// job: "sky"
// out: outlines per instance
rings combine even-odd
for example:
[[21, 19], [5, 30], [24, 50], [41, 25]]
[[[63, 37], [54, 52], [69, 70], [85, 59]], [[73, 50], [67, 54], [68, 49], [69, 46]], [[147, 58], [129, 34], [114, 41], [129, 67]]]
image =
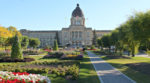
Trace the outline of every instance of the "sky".
[[79, 3], [82, 10], [86, 19], [85, 24], [86, 27], [92, 27], [92, 29], [101, 30], [113, 30], [126, 21], [129, 17], [130, 16], [135, 14], [135, 12], [144, 12], [149, 10], [150, 8], [150, 0], [0, 0], [0, 26], [9, 27], [9, 26], [13, 26], [17, 28], [18, 30], [22, 29], [35, 30], [60, 30], [64, 27], [69, 27], [70, 23], [70, 20], [72, 12], [76, 7], [76, 4]]

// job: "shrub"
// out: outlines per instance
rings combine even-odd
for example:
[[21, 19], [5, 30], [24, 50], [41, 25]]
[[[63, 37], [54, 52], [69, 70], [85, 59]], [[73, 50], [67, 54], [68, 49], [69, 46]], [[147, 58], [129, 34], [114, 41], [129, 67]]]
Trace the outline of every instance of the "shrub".
[[21, 44], [17, 35], [14, 37], [14, 40], [11, 53], [11, 58], [13, 59], [18, 58], [19, 59], [23, 59], [22, 51], [21, 48]]
[[58, 44], [56, 39], [54, 42], [54, 45], [53, 50], [57, 51], [58, 49]]
[[0, 61], [1, 62], [30, 62], [36, 60], [33, 58], [27, 58], [21, 59], [15, 58], [13, 59], [9, 57], [3, 57], [5, 58], [1, 58]]
[[61, 58], [61, 59], [66, 60], [82, 60], [83, 59], [83, 55], [63, 55]]
[[42, 58], [59, 58], [65, 54], [62, 52], [49, 52], [48, 55], [47, 55]]
[[6, 57], [10, 56], [10, 53], [2, 52], [0, 52], [0, 58]]
[[95, 49], [95, 46], [93, 45], [92, 44], [91, 49]]
[[150, 51], [147, 51], [147, 54], [150, 55]]
[[28, 51], [23, 51], [23, 54], [26, 55], [38, 55], [42, 53], [43, 53], [43, 52], [35, 50], [26, 50]]
[[[5, 69], [5, 71], [18, 72], [25, 72], [29, 73], [42, 74], [49, 74], [47, 73], [51, 74], [55, 74], [58, 78], [59, 76], [61, 77], [65, 77], [65, 78], [69, 76], [71, 77], [69, 78], [74, 80], [78, 78], [79, 70], [79, 66], [80, 62], [78, 61], [52, 61], [54, 62], [49, 61], [51, 62], [45, 61], [42, 62], [39, 62], [27, 63], [24, 65], [23, 65], [19, 63], [18, 63], [11, 65], [6, 64], [2, 65], [0, 65], [0, 71], [4, 71]], [[39, 68], [38, 65], [46, 65], [48, 66], [53, 65], [53, 67]], [[28, 65], [35, 65], [38, 67], [31, 67]]]

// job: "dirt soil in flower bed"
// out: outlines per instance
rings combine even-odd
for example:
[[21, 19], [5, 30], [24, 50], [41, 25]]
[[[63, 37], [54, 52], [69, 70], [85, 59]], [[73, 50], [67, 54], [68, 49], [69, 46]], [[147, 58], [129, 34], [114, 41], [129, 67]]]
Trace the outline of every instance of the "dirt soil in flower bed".
[[129, 63], [131, 64], [126, 64], [126, 66], [128, 66], [133, 69], [135, 70], [143, 73], [150, 76], [150, 64], [148, 63]]
[[12, 59], [9, 57], [4, 57], [6, 58], [2, 58], [1, 57], [0, 62], [28, 62], [35, 61], [35, 59], [31, 58], [18, 59]]

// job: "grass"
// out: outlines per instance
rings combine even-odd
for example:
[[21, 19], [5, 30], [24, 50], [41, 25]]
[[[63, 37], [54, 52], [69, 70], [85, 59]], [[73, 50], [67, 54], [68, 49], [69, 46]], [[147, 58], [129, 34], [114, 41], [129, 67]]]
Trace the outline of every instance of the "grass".
[[101, 58], [105, 59], [105, 60], [120, 71], [128, 76], [132, 79], [136, 81], [138, 83], [150, 83], [150, 75], [148, 75], [144, 73], [141, 72], [129, 67], [130, 66], [126, 66], [126, 64], [135, 63], [146, 63], [150, 64], [150, 58], [140, 57], [132, 57], [129, 59], [123, 59], [125, 58], [117, 59], [112, 59], [105, 57], [107, 56], [102, 56]]
[[90, 61], [89, 57], [86, 55], [85, 56], [83, 61], [81, 61], [80, 70], [79, 79], [77, 80], [78, 82], [76, 83], [100, 83], [96, 72], [91, 62]]

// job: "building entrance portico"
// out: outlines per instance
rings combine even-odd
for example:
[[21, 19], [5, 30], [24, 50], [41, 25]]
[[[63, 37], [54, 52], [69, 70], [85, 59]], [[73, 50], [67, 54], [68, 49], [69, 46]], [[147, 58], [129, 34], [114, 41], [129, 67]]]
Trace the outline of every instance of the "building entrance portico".
[[[62, 45], [67, 44], [65, 43], [69, 43], [71, 46], [75, 47], [79, 46], [77, 47], [82, 47], [84, 44], [89, 45], [93, 44], [92, 43], [92, 39], [93, 35], [92, 28], [89, 28], [85, 27], [85, 18], [83, 13], [79, 6], [79, 4], [77, 4], [77, 6], [72, 13], [71, 22], [71, 26], [70, 24], [69, 28], [63, 28], [62, 31], [62, 38], [65, 38], [63, 39], [62, 40]], [[88, 42], [88, 43], [86, 42], [87, 40]], [[72, 42], [67, 42], [70, 41]]]

